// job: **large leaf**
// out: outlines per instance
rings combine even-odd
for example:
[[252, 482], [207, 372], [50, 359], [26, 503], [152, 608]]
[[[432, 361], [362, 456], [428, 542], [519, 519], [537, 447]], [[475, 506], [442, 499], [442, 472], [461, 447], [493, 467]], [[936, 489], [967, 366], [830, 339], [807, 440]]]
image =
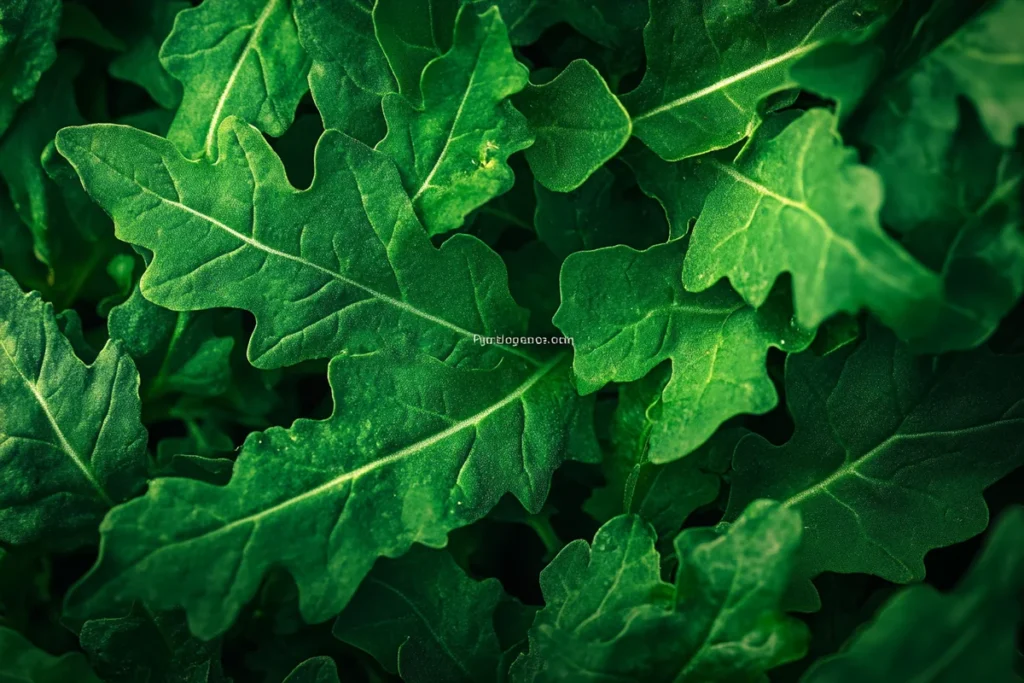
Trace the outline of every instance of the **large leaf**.
[[687, 455], [707, 440], [723, 421], [742, 413], [766, 413], [777, 404], [777, 395], [764, 366], [769, 347], [793, 351], [807, 347], [814, 335], [793, 323], [786, 289], [781, 289], [758, 309], [752, 308], [724, 284], [698, 294], [683, 290], [681, 274], [685, 240], [679, 239], [639, 252], [626, 247], [615, 247], [570, 255], [563, 264], [561, 275], [562, 304], [553, 322], [568, 336], [575, 339], [574, 371], [580, 391], [588, 394], [613, 381], [626, 382], [640, 379], [661, 362], [672, 359], [673, 373], [662, 394], [661, 417], [651, 429], [649, 440], [649, 460], [654, 463], [665, 463]]
[[178, 13], [172, 31], [161, 48], [160, 59], [167, 71], [184, 85], [184, 95], [168, 135], [187, 157], [217, 159], [217, 132], [222, 121], [233, 114], [274, 136], [280, 136], [291, 123], [299, 100], [307, 90], [305, 76], [310, 62], [299, 42], [289, 0], [204, 0], [201, 6]]
[[62, 4], [57, 0], [1, 0], [0, 5], [0, 136], [11, 122], [17, 108], [32, 97], [40, 77], [52, 64], [56, 57], [54, 42], [58, 29]]
[[129, 45], [127, 49], [110, 62], [109, 71], [111, 76], [134, 83], [145, 89], [155, 102], [162, 107], [172, 109], [180, 103], [182, 96], [182, 87], [164, 68], [159, 59], [160, 47], [171, 31], [177, 14], [192, 5], [184, 0], [128, 2], [128, 13], [122, 5], [115, 5], [108, 20], [120, 29], [117, 33], [124, 35]]
[[779, 274], [791, 273], [797, 322], [812, 329], [834, 314], [869, 309], [903, 338], [913, 338], [920, 326], [932, 323], [941, 291], [939, 276], [924, 267], [883, 231], [877, 216], [882, 200], [882, 185], [876, 173], [856, 162], [855, 151], [843, 147], [835, 130], [836, 116], [823, 109], [812, 109], [795, 118], [786, 115], [763, 125], [731, 166], [715, 162], [721, 178], [707, 199], [694, 229], [682, 277], [688, 290], [703, 291], [725, 276], [746, 301], [757, 308], [763, 303]]
[[337, 666], [331, 658], [322, 656], [308, 659], [299, 664], [285, 679], [282, 683], [340, 683], [337, 670]]
[[759, 119], [758, 104], [767, 95], [796, 85], [788, 72], [793, 63], [846, 32], [864, 28], [880, 16], [879, 5], [895, 4], [868, 0], [793, 0], [784, 3], [773, 0], [736, 0], [713, 2], [706, 0], [651, 0], [651, 20], [643, 32], [648, 66], [642, 83], [622, 99], [632, 116], [635, 134], [662, 158], [673, 161], [727, 147], [752, 133]]
[[928, 585], [914, 586], [903, 590], [885, 604], [872, 622], [860, 630], [840, 654], [820, 660], [802, 680], [808, 683], [857, 683], [874, 680], [912, 681], [925, 680], [937, 683], [958, 683], [965, 680], [982, 680], [994, 683], [1013, 683], [1021, 680], [1015, 666], [1018, 659], [1017, 633], [1021, 621], [1020, 595], [1024, 587], [1024, 514], [1020, 508], [1012, 508], [1001, 517], [992, 531], [980, 557], [953, 591], [944, 595]]
[[140, 605], [134, 605], [127, 616], [86, 621], [80, 632], [80, 641], [97, 673], [101, 675], [106, 683], [135, 683], [142, 681], [149, 683], [226, 683], [220, 660], [220, 641], [203, 642], [192, 636], [180, 615], [168, 614], [153, 614]]
[[402, 342], [413, 344], [448, 362], [493, 365], [501, 356], [529, 357], [519, 349], [480, 345], [480, 338], [520, 333], [525, 327], [525, 313], [511, 300], [500, 258], [476, 238], [457, 236], [435, 250], [419, 225], [393, 166], [380, 154], [333, 130], [324, 134], [317, 148], [316, 179], [310, 190], [299, 192], [289, 185], [282, 165], [258, 131], [232, 119], [221, 128], [221, 157], [217, 163], [187, 161], [168, 141], [130, 128], [106, 125], [64, 129], [57, 138], [58, 149], [75, 165], [88, 191], [114, 218], [119, 238], [154, 251], [154, 259], [140, 282], [143, 296], [174, 311], [236, 306], [253, 312], [257, 322], [247, 353], [257, 367], [269, 368]]
[[536, 139], [525, 155], [538, 182], [551, 191], [568, 192], [577, 188], [626, 144], [632, 131], [629, 115], [595, 68], [585, 60], [576, 60], [551, 81], [541, 85], [529, 85], [524, 92], [515, 98], [515, 104], [524, 114]]
[[546, 681], [641, 680], [655, 682], [699, 683], [759, 680], [767, 669], [803, 655], [807, 631], [801, 623], [782, 614], [779, 607], [800, 537], [800, 517], [770, 501], [759, 501], [721, 536], [707, 527], [684, 531], [675, 542], [679, 568], [674, 586], [661, 581], [653, 531], [636, 516], [619, 516], [597, 531], [592, 545], [578, 540], [565, 547], [540, 576], [546, 606], [538, 614], [530, 632], [529, 651], [516, 661], [510, 674], [513, 681]]
[[534, 141], [524, 118], [507, 99], [528, 85], [527, 70], [513, 56], [506, 29], [497, 8], [478, 16], [471, 5], [461, 8], [456, 23], [452, 50], [427, 65], [421, 77], [422, 103], [413, 103], [397, 93], [384, 96], [383, 105], [389, 133], [376, 147], [393, 158], [397, 164], [405, 187], [429, 234], [440, 234], [460, 227], [469, 212], [512, 187], [514, 178], [507, 161], [511, 154], [526, 148]]
[[72, 546], [95, 540], [95, 531], [109, 507], [134, 495], [140, 487], [145, 473], [146, 433], [139, 420], [138, 376], [130, 358], [113, 342], [106, 344], [93, 364], [86, 366], [75, 354], [69, 341], [61, 334], [51, 305], [43, 302], [38, 293], [24, 294], [12, 277], [0, 271], [0, 347], [0, 402], [3, 418], [0, 428], [0, 458], [4, 463], [4, 475], [0, 489], [0, 540], [10, 543], [42, 543], [48, 546]]
[[71, 653], [61, 656], [54, 656], [37, 648], [21, 635], [5, 627], [0, 627], [0, 680], [12, 683], [67, 683], [71, 681], [78, 683], [103, 683], [90, 669], [84, 656], [79, 653]]
[[784, 446], [776, 446], [753, 434], [739, 443], [734, 456], [731, 494], [726, 519], [735, 518], [752, 499], [771, 497], [800, 512], [806, 529], [796, 577], [809, 579], [825, 571], [871, 573], [899, 583], [921, 580], [925, 576], [924, 556], [929, 550], [959, 542], [982, 532], [989, 521], [983, 490], [1024, 462], [1020, 442], [1024, 435], [1024, 404], [1020, 400], [1020, 388], [1024, 382], [1024, 357], [994, 355], [986, 349], [936, 359], [916, 356], [878, 327], [851, 354], [840, 351], [819, 359], [808, 353], [788, 357], [786, 372], [787, 402], [797, 430]]
[[467, 577], [447, 552], [417, 548], [396, 560], [381, 559], [334, 625], [334, 634], [342, 640], [371, 653], [387, 671], [399, 674], [406, 683], [484, 683], [503, 680], [507, 667], [502, 646], [495, 628], [496, 611], [511, 608], [526, 612], [527, 608], [507, 597], [496, 578], [478, 582]]
[[560, 355], [540, 367], [508, 361], [495, 370], [460, 370], [421, 354], [381, 351], [334, 358], [328, 373], [336, 403], [332, 416], [325, 421], [298, 420], [291, 429], [276, 428], [249, 436], [240, 452], [230, 484], [223, 487], [182, 479], [155, 479], [146, 496], [116, 508], [105, 521], [99, 562], [68, 598], [69, 614], [84, 614], [138, 598], [158, 612], [184, 607], [193, 633], [205, 639], [225, 632], [272, 566], [283, 566], [296, 578], [303, 617], [312, 623], [327, 620], [345, 606], [378, 557], [401, 555], [416, 542], [435, 547], [445, 545], [447, 532], [483, 517], [505, 492], [512, 492], [528, 510], [539, 511], [547, 495], [551, 473], [567, 456], [590, 461], [597, 457], [588, 405], [568, 393], [568, 359]]
[[386, 93], [397, 92], [397, 86], [382, 49], [375, 37], [372, 18], [373, 0], [293, 0], [299, 39], [312, 61], [309, 73], [309, 88], [326, 128], [339, 130], [369, 145], [374, 145], [384, 137], [386, 131], [381, 102]]

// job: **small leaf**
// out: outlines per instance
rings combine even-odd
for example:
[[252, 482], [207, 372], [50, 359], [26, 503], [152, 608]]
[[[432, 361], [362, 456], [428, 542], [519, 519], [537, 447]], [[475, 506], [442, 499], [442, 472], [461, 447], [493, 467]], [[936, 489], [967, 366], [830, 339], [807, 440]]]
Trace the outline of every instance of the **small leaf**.
[[86, 621], [80, 632], [80, 641], [96, 671], [101, 675], [106, 683], [136, 683], [141, 680], [150, 683], [227, 683], [221, 668], [219, 641], [203, 642], [192, 636], [180, 615], [168, 614], [154, 615], [140, 605], [134, 605], [127, 616]]
[[0, 680], [12, 683], [67, 683], [72, 681], [76, 683], [103, 683], [90, 669], [84, 656], [79, 653], [71, 653], [60, 656], [53, 656], [39, 649], [18, 633], [5, 627], [0, 627]]
[[552, 81], [538, 86], [530, 85], [514, 99], [515, 105], [524, 114], [536, 139], [525, 155], [538, 182], [548, 189], [557, 192], [569, 192], [579, 187], [598, 169], [619, 152], [631, 136], [632, 128], [629, 116], [596, 69], [585, 60], [575, 60]]
[[788, 72], [793, 63], [845, 33], [867, 27], [882, 14], [878, 5], [895, 5], [892, 1], [846, 0], [793, 0], [784, 3], [773, 0], [710, 3], [699, 0], [651, 0], [651, 20], [644, 31], [648, 70], [639, 86], [622, 98], [632, 117], [635, 134], [663, 159], [674, 161], [730, 146], [753, 132], [759, 119], [758, 104], [769, 95], [796, 85]]
[[293, 0], [299, 39], [312, 61], [309, 73], [309, 87], [326, 129], [336, 129], [368, 145], [374, 145], [384, 137], [386, 129], [381, 102], [385, 94], [397, 91], [397, 86], [380, 45], [375, 36], [372, 18], [373, 0], [324, 1], [320, 0]]
[[1024, 513], [1017, 506], [1004, 513], [996, 523], [979, 558], [953, 591], [944, 595], [927, 584], [904, 589], [884, 605], [873, 621], [862, 628], [840, 654], [825, 658], [816, 663], [801, 680], [805, 683], [859, 683], [872, 680], [928, 680], [937, 683], [956, 683], [967, 680], [983, 680], [995, 683], [1011, 683], [1021, 680], [1014, 667], [1018, 659], [1017, 634], [1021, 617], [1020, 596], [1024, 584]]
[[460, 7], [460, 0], [377, 0], [373, 8], [373, 19], [374, 33], [398, 84], [398, 91], [413, 103], [419, 103], [422, 98], [420, 87], [421, 76], [428, 63], [451, 49], [457, 13]]
[[77, 546], [94, 540], [96, 529], [110, 506], [137, 494], [145, 475], [146, 432], [139, 421], [138, 375], [130, 358], [113, 341], [104, 346], [94, 363], [88, 366], [76, 357], [69, 341], [60, 333], [51, 305], [42, 301], [38, 293], [24, 294], [12, 277], [0, 271], [0, 394], [3, 418], [0, 435], [0, 457], [6, 465], [0, 492], [0, 541], [17, 544], [42, 542], [49, 547]]
[[509, 360], [494, 370], [460, 370], [424, 355], [384, 350], [333, 359], [328, 373], [336, 404], [332, 416], [325, 421], [298, 420], [290, 429], [276, 428], [250, 435], [241, 449], [230, 483], [223, 487], [174, 477], [151, 482], [147, 495], [113, 510], [105, 521], [99, 562], [68, 596], [68, 615], [92, 614], [138, 598], [157, 611], [186, 610], [192, 632], [204, 639], [225, 633], [273, 566], [288, 570], [296, 580], [303, 617], [313, 624], [331, 618], [346, 605], [378, 557], [402, 555], [415, 543], [441, 548], [449, 531], [481, 519], [506, 492], [512, 492], [528, 510], [539, 511], [547, 495], [552, 473], [568, 456], [591, 462], [597, 459], [589, 402], [578, 399], [568, 382], [568, 358], [559, 356], [538, 368]]
[[712, 161], [720, 172], [720, 180], [708, 198], [695, 226], [682, 277], [688, 291], [703, 291], [725, 276], [750, 305], [760, 307], [778, 276], [785, 271], [792, 275], [796, 319], [802, 327], [813, 328], [834, 314], [869, 309], [903, 338], [912, 338], [921, 326], [933, 321], [941, 291], [939, 277], [918, 262], [883, 231], [877, 217], [883, 194], [878, 174], [856, 163], [854, 151], [843, 147], [835, 131], [835, 116], [824, 109], [813, 109], [794, 119], [782, 117], [761, 127], [731, 166]]
[[217, 158], [217, 132], [221, 122], [231, 115], [237, 116], [273, 136], [281, 136], [291, 123], [299, 101], [305, 93], [309, 60], [299, 42], [289, 0], [205, 0], [200, 6], [182, 11], [177, 15], [173, 29], [161, 48], [160, 60], [169, 73], [184, 85], [184, 95], [168, 135], [188, 158]]
[[686, 241], [676, 240], [639, 252], [623, 246], [570, 255], [563, 264], [561, 275], [562, 304], [553, 322], [568, 336], [575, 338], [574, 372], [580, 392], [591, 393], [611, 381], [630, 382], [641, 378], [666, 359], [673, 360], [673, 374], [662, 394], [661, 419], [651, 428], [649, 460], [654, 463], [666, 463], [685, 456], [706, 441], [725, 420], [742, 413], [765, 414], [777, 404], [777, 395], [764, 367], [769, 347], [793, 351], [804, 349], [814, 336], [792, 323], [787, 292], [782, 288], [756, 311], [724, 284], [696, 295], [682, 289], [681, 263]]
[[380, 559], [333, 627], [336, 637], [369, 653], [390, 673], [396, 673], [409, 683], [483, 683], [504, 680], [503, 653], [495, 627], [496, 612], [505, 600], [523, 610], [527, 609], [506, 597], [496, 578], [478, 582], [467, 577], [447, 552], [417, 547], [398, 560]]
[[[126, 51], [110, 62], [109, 71], [111, 76], [136, 84], [145, 89], [152, 99], [160, 106], [167, 109], [173, 109], [180, 103], [182, 96], [182, 87], [168, 72], [160, 62], [159, 53], [162, 44], [171, 32], [175, 18], [179, 13], [192, 6], [184, 0], [172, 0], [168, 2], [155, 1], [131, 3], [128, 21], [123, 20], [124, 28], [120, 33], [124, 35], [129, 45]], [[123, 12], [123, 8], [118, 7], [119, 12]]]
[[335, 662], [329, 657], [321, 656], [308, 659], [297, 666], [285, 679], [282, 683], [340, 683]]
[[538, 184], [535, 188], [536, 196], [535, 227], [539, 240], [561, 259], [574, 252], [622, 244], [640, 249], [665, 241], [667, 230], [657, 206], [643, 197], [630, 196], [630, 192], [636, 186], [602, 166], [579, 189], [566, 193], [551, 192]]
[[504, 23], [494, 7], [479, 17], [468, 4], [459, 11], [452, 50], [426, 66], [421, 79], [423, 103], [417, 107], [399, 94], [387, 94], [382, 102], [389, 133], [376, 147], [396, 161], [405, 187], [429, 234], [441, 234], [460, 227], [468, 213], [512, 187], [514, 178], [507, 161], [511, 154], [526, 148], [533, 142], [524, 118], [507, 99], [528, 84], [527, 70], [513, 56]]
[[514, 682], [620, 680], [688, 683], [759, 680], [767, 669], [803, 656], [806, 646], [806, 626], [782, 614], [779, 607], [800, 540], [800, 517], [770, 501], [758, 501], [722, 536], [707, 528], [687, 529], [675, 541], [679, 567], [675, 586], [661, 582], [653, 531], [636, 516], [619, 516], [599, 529], [591, 546], [580, 540], [569, 544], [540, 575], [546, 607], [539, 612], [530, 631], [529, 652], [519, 657], [510, 672]]
[[52, 65], [56, 57], [55, 41], [60, 23], [61, 3], [57, 0], [4, 0], [0, 5], [0, 80], [0, 136], [5, 132], [19, 106], [32, 98], [41, 75]]
[[787, 403], [797, 428], [790, 442], [776, 447], [754, 434], [739, 442], [734, 457], [731, 495], [725, 519], [734, 519], [751, 500], [768, 496], [800, 512], [805, 525], [804, 541], [796, 576], [807, 580], [825, 571], [870, 573], [900, 584], [924, 579], [924, 556], [929, 550], [957, 543], [980, 533], [988, 524], [988, 511], [981, 492], [1024, 462], [1024, 453], [1017, 445], [1024, 436], [1024, 416], [1018, 390], [1024, 380], [1024, 357], [994, 355], [986, 349], [939, 358], [917, 357], [877, 326], [853, 352], [845, 348], [819, 359], [808, 353], [788, 357], [786, 369]]

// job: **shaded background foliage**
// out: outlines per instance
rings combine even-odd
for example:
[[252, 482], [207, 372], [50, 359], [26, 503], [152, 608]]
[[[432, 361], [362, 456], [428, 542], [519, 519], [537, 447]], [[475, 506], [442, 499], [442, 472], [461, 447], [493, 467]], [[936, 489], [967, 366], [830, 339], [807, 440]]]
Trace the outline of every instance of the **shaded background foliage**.
[[[1019, 680], [1024, 430], [1022, 170], [1024, 2], [1000, 1], [401, 0], [0, 0], [0, 338], [7, 358], [0, 379], [0, 676], [19, 681], [291, 681], [677, 680], [700, 681]], [[574, 351], [472, 344], [473, 333], [574, 336]]]

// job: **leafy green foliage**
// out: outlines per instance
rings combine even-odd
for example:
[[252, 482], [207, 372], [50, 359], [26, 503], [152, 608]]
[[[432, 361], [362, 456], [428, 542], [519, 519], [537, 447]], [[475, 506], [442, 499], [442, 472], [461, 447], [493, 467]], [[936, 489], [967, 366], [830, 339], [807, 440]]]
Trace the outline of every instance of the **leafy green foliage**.
[[3, 313], [0, 335], [3, 357], [0, 367], [0, 395], [3, 401], [3, 418], [0, 448], [6, 467], [0, 494], [0, 540], [11, 544], [42, 543], [53, 546], [75, 545], [94, 540], [99, 521], [111, 506], [136, 494], [144, 478], [146, 433], [139, 420], [138, 375], [130, 359], [114, 341], [106, 344], [92, 365], [85, 365], [75, 354], [68, 340], [60, 331], [51, 305], [42, 301], [37, 293], [25, 294], [9, 274], [0, 274], [0, 309]]
[[[581, 540], [567, 546], [540, 576], [546, 607], [539, 612], [530, 633], [529, 652], [516, 660], [511, 672], [512, 681], [590, 681], [595, 674], [606, 678], [633, 679], [642, 676], [651, 681], [753, 680], [771, 667], [801, 655], [806, 634], [801, 624], [778, 611], [789, 569], [800, 538], [800, 517], [769, 501], [757, 502], [721, 537], [709, 528], [686, 531], [676, 539], [679, 568], [674, 586], [661, 581], [653, 531], [635, 516], [615, 517], [597, 532], [592, 546]], [[673, 647], [656, 650], [645, 645], [651, 638], [673, 643]]]
[[[820, 359], [808, 354], [789, 356], [786, 369], [787, 399], [797, 429], [790, 441], [780, 448], [753, 434], [739, 443], [734, 456], [733, 484], [726, 518], [736, 517], [753, 498], [766, 494], [799, 511], [806, 527], [797, 576], [810, 578], [824, 571], [872, 573], [900, 583], [923, 579], [925, 552], [975, 536], [988, 524], [988, 510], [980, 492], [1024, 462], [1024, 454], [1018, 445], [1024, 433], [1024, 417], [1017, 387], [1024, 378], [1024, 363], [1019, 356], [997, 356], [984, 349], [939, 359], [913, 355], [887, 333], [874, 328], [863, 343], [847, 355], [841, 352]], [[780, 470], [780, 460], [790, 465]]]
[[184, 85], [184, 95], [168, 135], [187, 157], [217, 159], [217, 132], [222, 121], [231, 116], [240, 116], [270, 135], [280, 136], [291, 123], [295, 108], [306, 90], [305, 77], [310, 61], [300, 46], [289, 0], [207, 0], [198, 7], [186, 9], [176, 16], [174, 28], [161, 47], [160, 60], [169, 73]]
[[[955, 590], [944, 595], [929, 586], [915, 586], [903, 590], [884, 605], [875, 618], [840, 654], [822, 661], [804, 678], [808, 683], [856, 681], [870, 680], [879, 676], [897, 676], [904, 681], [926, 676], [935, 681], [957, 681], [981, 675], [987, 681], [1018, 681], [1016, 633], [1021, 619], [1019, 596], [1024, 584], [1024, 555], [1021, 550], [1024, 537], [1024, 515], [1020, 508], [1014, 508], [998, 520], [981, 555]], [[925, 647], [918, 637], [925, 629], [934, 640]], [[936, 651], [946, 655], [936, 659]]]
[[694, 683], [1017, 680], [1024, 670], [1019, 652], [1024, 417], [1023, 0], [0, 0], [0, 661], [2, 682], [309, 683], [420, 681], [690, 681]]

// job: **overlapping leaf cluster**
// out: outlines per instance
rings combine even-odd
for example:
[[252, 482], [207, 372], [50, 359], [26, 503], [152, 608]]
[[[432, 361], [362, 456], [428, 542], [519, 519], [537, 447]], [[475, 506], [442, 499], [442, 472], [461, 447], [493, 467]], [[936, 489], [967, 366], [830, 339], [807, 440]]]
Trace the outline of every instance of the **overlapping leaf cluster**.
[[[1018, 303], [1023, 292], [1024, 1], [873, 0], [0, 0], [0, 679], [18, 681], [437, 681], [1020, 681], [1016, 639], [1024, 578], [1024, 516], [1017, 470], [1024, 458], [1024, 361]], [[971, 543], [1005, 507], [979, 554]]]

